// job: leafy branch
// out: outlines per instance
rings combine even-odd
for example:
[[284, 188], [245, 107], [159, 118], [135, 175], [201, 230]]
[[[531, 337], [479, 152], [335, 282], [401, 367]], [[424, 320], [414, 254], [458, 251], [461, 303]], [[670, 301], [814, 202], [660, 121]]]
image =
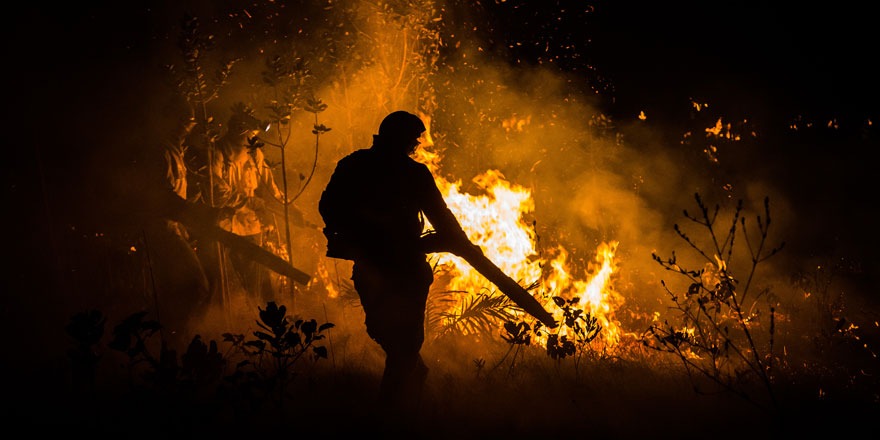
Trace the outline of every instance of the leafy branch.
[[[299, 198], [312, 179], [317, 167], [320, 135], [332, 130], [318, 122], [318, 115], [328, 107], [318, 98], [308, 97], [308, 81], [312, 75], [307, 61], [293, 53], [285, 56], [277, 55], [266, 60], [266, 67], [262, 74], [263, 83], [270, 88], [273, 95], [272, 100], [266, 105], [277, 134], [277, 140], [273, 142], [266, 141], [266, 143], [280, 149], [281, 157], [282, 190], [284, 199], [284, 208], [285, 230], [289, 257], [292, 258], [292, 244], [290, 228], [290, 204]], [[303, 109], [315, 114], [315, 120], [312, 132], [315, 136], [315, 144], [312, 168], [307, 178], [300, 173], [300, 187], [296, 194], [290, 195], [287, 172], [287, 148], [293, 133], [290, 123], [295, 112]]]
[[261, 389], [277, 389], [277, 403], [282, 406], [285, 399], [287, 387], [296, 375], [295, 367], [303, 356], [310, 352], [314, 361], [328, 357], [327, 347], [316, 344], [326, 337], [324, 332], [334, 327], [333, 323], [326, 323], [319, 325], [315, 319], [288, 318], [286, 305], [279, 306], [274, 302], [268, 302], [265, 309], [260, 308], [258, 325], [261, 330], [252, 332], [256, 339], [245, 339], [244, 335], [227, 333], [223, 334], [224, 341], [229, 342], [247, 358], [236, 365], [236, 371], [230, 379], [247, 381]]
[[[743, 203], [741, 199], [736, 205], [730, 226], [723, 237], [719, 237], [718, 221], [720, 208], [717, 204], [711, 212], [699, 195], [695, 194], [699, 214], [691, 216], [685, 209], [684, 216], [705, 230], [709, 240], [711, 252], [707, 252], [678, 225], [674, 226], [675, 233], [706, 261], [701, 269], [687, 269], [679, 265], [674, 250], [670, 258], [664, 259], [653, 253], [652, 258], [665, 269], [685, 277], [690, 284], [682, 296], [670, 289], [664, 279], [660, 281], [673, 303], [674, 321], [665, 320], [649, 327], [641, 341], [647, 347], [676, 355], [692, 376], [696, 374], [754, 403], [742, 386], [749, 376], [756, 376], [763, 385], [773, 406], [775, 401], [771, 378], [776, 318], [775, 304], [768, 304], [767, 340], [757, 341], [755, 331], [762, 327], [759, 299], [767, 298], [766, 289], [747, 303], [746, 299], [755, 276], [758, 265], [779, 252], [785, 243], [767, 250], [770, 220], [769, 198], [764, 199], [764, 216], [757, 215], [757, 237], [750, 237], [745, 218], [741, 214]], [[738, 228], [745, 238], [749, 264], [744, 284], [734, 276], [735, 271], [728, 264], [735, 259], [734, 248]]]

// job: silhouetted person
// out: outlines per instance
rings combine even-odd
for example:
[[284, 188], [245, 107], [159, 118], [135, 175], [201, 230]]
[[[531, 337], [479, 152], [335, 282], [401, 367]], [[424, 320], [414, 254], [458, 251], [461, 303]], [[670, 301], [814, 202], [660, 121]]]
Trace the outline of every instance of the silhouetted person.
[[[386, 357], [380, 392], [383, 402], [398, 408], [411, 408], [417, 404], [428, 369], [423, 362], [420, 353], [424, 338], [424, 325], [426, 301], [434, 273], [427, 259], [427, 253], [440, 250], [438, 244], [449, 250], [472, 245], [457, 220], [447, 206], [428, 168], [410, 157], [420, 143], [420, 137], [427, 129], [418, 116], [404, 111], [395, 111], [384, 118], [370, 148], [357, 150], [339, 161], [319, 203], [319, 210], [325, 222], [324, 232], [327, 239], [327, 256], [353, 261], [352, 280], [364, 310], [366, 330], [385, 352]], [[426, 217], [436, 233], [423, 237]]]
[[193, 236], [201, 225], [215, 225], [224, 212], [205, 206], [197, 206], [187, 201], [190, 190], [188, 179], [187, 157], [190, 153], [187, 140], [196, 124], [192, 109], [183, 96], [174, 94], [165, 99], [160, 99], [141, 124], [146, 132], [138, 137], [132, 148], [124, 150], [127, 164], [119, 170], [120, 176], [113, 189], [123, 195], [124, 204], [111, 217], [123, 225], [138, 232], [142, 242], [152, 290], [149, 307], [154, 310], [163, 330], [163, 340], [176, 349], [185, 349], [193, 332], [192, 321], [204, 312], [210, 301], [209, 281], [193, 244]]
[[[266, 162], [257, 135], [264, 131], [266, 124], [255, 117], [251, 108], [243, 104], [235, 104], [224, 133], [218, 140], [210, 158], [210, 170], [204, 171], [196, 183], [199, 193], [195, 198], [216, 207], [226, 209], [231, 215], [220, 219], [220, 227], [268, 250], [268, 241], [274, 233], [274, 223], [270, 203], [281, 207], [285, 203], [284, 195], [275, 182], [273, 172]], [[242, 288], [261, 304], [275, 300], [276, 286], [272, 283], [278, 278], [262, 265], [238, 253], [223, 250], [224, 259], [237, 276]], [[228, 279], [215, 244], [211, 243], [202, 254], [207, 267], [215, 299], [221, 299], [223, 285]]]

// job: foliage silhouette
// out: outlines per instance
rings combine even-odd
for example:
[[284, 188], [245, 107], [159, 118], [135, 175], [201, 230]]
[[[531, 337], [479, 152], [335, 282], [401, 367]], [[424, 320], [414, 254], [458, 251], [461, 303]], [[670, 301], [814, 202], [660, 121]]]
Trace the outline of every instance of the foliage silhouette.
[[65, 328], [67, 334], [73, 338], [76, 343], [75, 347], [68, 350], [68, 356], [71, 360], [72, 380], [74, 386], [85, 392], [93, 392], [95, 384], [97, 367], [102, 357], [98, 346], [105, 332], [106, 317], [97, 309], [75, 314]]
[[559, 332], [548, 335], [547, 346], [547, 353], [551, 358], [560, 359], [570, 356], [575, 356], [575, 364], [578, 365], [582, 356], [591, 350], [591, 343], [602, 332], [602, 326], [598, 323], [597, 319], [583, 309], [576, 306], [580, 303], [580, 297], [574, 297], [568, 300], [557, 296], [552, 298], [554, 302], [563, 312], [562, 327], [566, 329], [566, 334], [559, 336]]
[[[699, 385], [697, 379], [704, 378], [724, 390], [732, 392], [752, 403], [764, 406], [748, 392], [748, 384], [755, 378], [762, 384], [771, 408], [777, 405], [772, 381], [774, 365], [775, 305], [765, 289], [749, 300], [749, 289], [754, 283], [757, 266], [779, 252], [784, 246], [784, 242], [777, 247], [766, 249], [771, 220], [769, 198], [764, 199], [764, 218], [758, 215], [756, 220], [758, 232], [757, 242], [748, 234], [745, 217], [741, 217], [743, 202], [739, 200], [733, 213], [731, 224], [722, 238], [716, 224], [719, 218], [720, 208], [717, 204], [711, 213], [698, 193], [694, 196], [700, 213], [694, 217], [685, 210], [683, 215], [692, 222], [705, 229], [710, 243], [708, 250], [703, 248], [677, 224], [673, 226], [676, 233], [706, 261], [701, 269], [687, 269], [680, 266], [674, 253], [666, 260], [652, 253], [653, 259], [665, 269], [684, 277], [691, 283], [683, 294], [671, 291], [664, 280], [662, 284], [673, 303], [674, 320], [651, 325], [643, 336], [642, 342], [646, 347], [672, 354], [680, 360], [687, 370], [697, 392], [705, 392]], [[748, 252], [747, 257], [749, 263], [744, 280], [734, 276], [739, 271], [730, 266], [738, 254], [734, 254], [737, 232], [741, 232]], [[766, 331], [766, 338], [758, 339], [758, 330]]]
[[[309, 81], [312, 75], [308, 61], [300, 57], [294, 52], [289, 52], [284, 55], [277, 55], [267, 58], [265, 63], [266, 67], [262, 72], [263, 83], [271, 89], [272, 98], [266, 106], [278, 139], [273, 142], [265, 141], [270, 145], [279, 148], [280, 152], [282, 184], [281, 188], [285, 199], [284, 210], [284, 219], [288, 258], [292, 262], [292, 243], [290, 229], [290, 206], [303, 192], [311, 180], [317, 168], [320, 135], [332, 130], [318, 122], [318, 113], [322, 112], [328, 107], [319, 98], [307, 97], [310, 88]], [[314, 158], [312, 168], [307, 178], [300, 172], [300, 184], [297, 193], [291, 196], [288, 182], [287, 167], [287, 149], [292, 135], [291, 120], [295, 112], [304, 109], [315, 114], [315, 122], [312, 132], [315, 136]]]
[[327, 336], [323, 333], [335, 326], [331, 322], [319, 325], [315, 319], [288, 318], [286, 306], [269, 301], [265, 309], [260, 308], [258, 326], [265, 331], [252, 332], [256, 339], [246, 339], [242, 334], [223, 333], [224, 341], [230, 342], [235, 349], [246, 358], [237, 364], [235, 372], [228, 378], [230, 382], [237, 382], [249, 390], [269, 393], [274, 390], [275, 402], [282, 407], [288, 395], [287, 388], [298, 372], [294, 369], [303, 356], [311, 352], [313, 362], [329, 356], [326, 346], [315, 344]]
[[487, 333], [497, 329], [497, 324], [506, 320], [514, 319], [519, 308], [506, 296], [496, 291], [490, 291], [484, 287], [483, 292], [465, 297], [461, 302], [457, 310], [451, 311], [447, 310], [439, 311], [439, 315], [442, 319], [443, 325], [437, 337], [452, 334], [466, 334]]
[[[246, 339], [243, 335], [224, 333], [224, 341], [232, 344], [228, 353], [221, 353], [216, 341], [204, 342], [199, 334], [194, 337], [178, 360], [177, 352], [161, 341], [158, 356], [154, 352], [157, 346], [152, 338], [162, 330], [159, 322], [147, 319], [148, 311], [142, 311], [131, 314], [114, 327], [112, 337], [105, 347], [124, 355], [127, 360], [122, 366], [128, 378], [128, 389], [133, 399], [141, 401], [149, 397], [158, 411], [164, 406], [194, 405], [193, 409], [213, 411], [225, 404], [234, 409], [246, 403], [250, 409], [261, 408], [264, 403], [273, 401], [281, 407], [289, 396], [288, 388], [298, 372], [295, 368], [304, 355], [310, 354], [313, 361], [329, 357], [325, 346], [317, 344], [335, 324], [327, 323], [319, 325], [316, 320], [292, 319], [286, 315], [286, 307], [269, 302], [265, 309], [260, 309], [258, 324], [262, 330], [253, 333], [254, 339]], [[74, 315], [66, 327], [67, 333], [74, 339], [75, 345], [69, 351], [75, 389], [94, 397], [96, 389], [96, 374], [99, 362], [105, 358], [101, 352], [101, 340], [106, 319], [100, 311], [92, 310]], [[235, 365], [233, 353], [243, 356]]]

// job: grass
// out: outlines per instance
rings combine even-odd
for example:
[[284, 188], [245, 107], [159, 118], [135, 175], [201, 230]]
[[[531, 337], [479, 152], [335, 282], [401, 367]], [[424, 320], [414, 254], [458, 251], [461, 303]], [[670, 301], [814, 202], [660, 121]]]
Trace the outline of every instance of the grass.
[[[197, 383], [182, 376], [162, 384], [131, 372], [152, 372], [156, 365], [131, 366], [128, 353], [103, 350], [94, 388], [73, 389], [68, 372], [69, 362], [58, 363], [51, 368], [56, 379], [66, 376], [65, 385], [46, 381], [23, 390], [29, 401], [6, 413], [19, 422], [38, 423], [41, 429], [75, 432], [101, 437], [163, 438], [187, 435], [230, 437], [234, 435], [405, 435], [409, 438], [547, 438], [561, 436], [623, 438], [665, 437], [686, 438], [777, 438], [826, 430], [840, 434], [853, 433], [867, 426], [878, 412], [877, 389], [848, 387], [851, 377], [828, 370], [804, 369], [795, 377], [777, 378], [776, 390], [779, 407], [772, 411], [757, 407], [733, 393], [702, 394], [695, 391], [694, 379], [678, 361], [636, 344], [621, 348], [616, 355], [573, 362], [551, 358], [540, 347], [526, 347], [514, 367], [487, 371], [478, 367], [480, 358], [490, 364], [503, 357], [509, 346], [499, 337], [458, 336], [430, 341], [422, 352], [431, 370], [422, 406], [406, 414], [384, 414], [375, 400], [382, 359], [377, 347], [358, 333], [357, 314], [350, 310], [354, 317], [327, 332], [328, 358], [300, 357], [283, 405], [268, 396], [246, 399], [227, 381]], [[230, 362], [236, 359], [234, 350], [219, 342], [219, 351]], [[237, 368], [228, 362], [226, 375]], [[756, 392], [764, 385], [755, 382]]]

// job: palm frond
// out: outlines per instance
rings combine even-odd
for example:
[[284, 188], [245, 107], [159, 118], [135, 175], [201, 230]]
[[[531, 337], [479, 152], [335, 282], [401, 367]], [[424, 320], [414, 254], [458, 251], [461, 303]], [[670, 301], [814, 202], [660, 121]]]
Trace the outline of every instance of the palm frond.
[[431, 292], [426, 305], [425, 320], [425, 326], [426, 334], [431, 335], [439, 335], [445, 332], [446, 313], [450, 309], [460, 296], [469, 293], [465, 291], [446, 290], [442, 291]]
[[500, 323], [516, 318], [516, 312], [521, 310], [507, 296], [494, 290], [483, 288], [482, 291], [465, 298], [458, 311], [440, 313], [445, 322], [441, 334], [455, 333], [460, 334], [475, 334], [489, 332], [500, 327]]

